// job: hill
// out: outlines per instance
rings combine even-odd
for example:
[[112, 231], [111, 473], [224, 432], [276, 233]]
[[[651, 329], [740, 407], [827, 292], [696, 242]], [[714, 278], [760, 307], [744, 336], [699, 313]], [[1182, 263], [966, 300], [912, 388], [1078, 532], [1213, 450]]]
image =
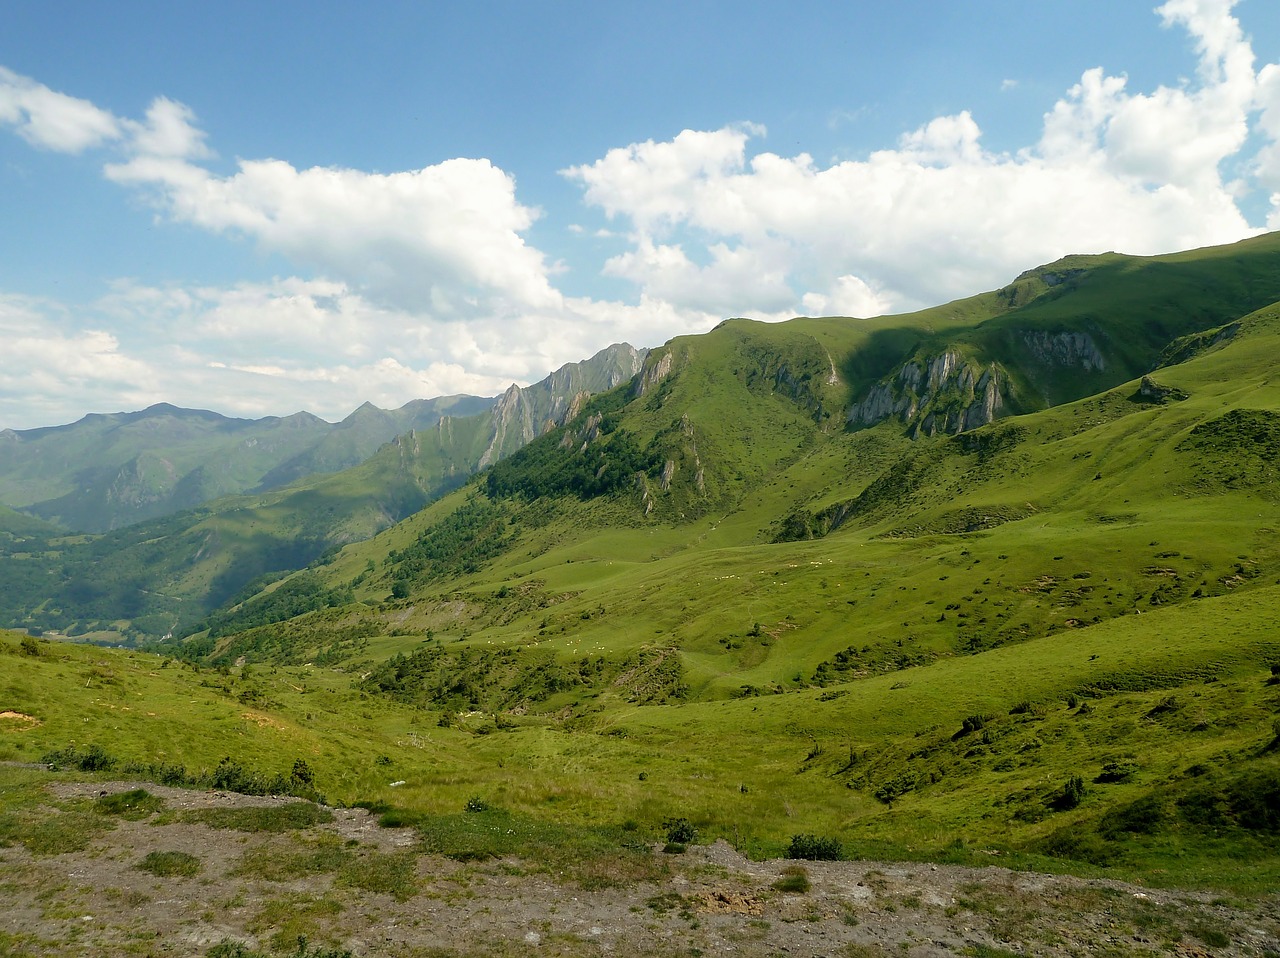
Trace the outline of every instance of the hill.
[[[580, 363], [568, 364], [529, 388], [514, 386], [482, 412], [468, 416], [442, 416], [429, 428], [413, 429], [385, 444], [361, 464], [339, 472], [306, 476], [274, 491], [218, 499], [197, 508], [132, 525], [97, 536], [65, 536], [27, 527], [23, 537], [0, 545], [0, 624], [64, 631], [110, 641], [141, 635], [160, 636], [190, 625], [240, 592], [251, 581], [300, 569], [343, 544], [373, 535], [465, 481], [482, 463], [505, 456], [581, 403], [585, 395], [614, 385], [638, 369], [645, 353], [617, 344]], [[313, 466], [340, 441], [355, 450], [355, 434], [367, 437], [372, 431], [354, 426], [329, 434], [328, 440], [307, 453]], [[381, 416], [373, 407], [361, 407], [352, 421]], [[287, 467], [302, 468], [297, 457]]]
[[[94, 741], [134, 762], [204, 765], [235, 744], [248, 764], [278, 768], [305, 745], [328, 795], [370, 805], [427, 836], [471, 834], [463, 807], [501, 811], [503, 827], [530, 843], [540, 827], [613, 827], [650, 839], [693, 831], [758, 857], [799, 850], [1054, 869], [1265, 896], [1280, 884], [1280, 560], [1275, 531], [1280, 443], [1280, 239], [1269, 235], [1231, 247], [1163, 257], [1086, 257], [1028, 273], [1007, 288], [913, 315], [870, 320], [806, 319], [771, 326], [739, 319], [652, 351], [633, 380], [566, 410], [564, 421], [375, 537], [351, 543], [306, 570], [244, 593], [165, 650], [186, 661], [93, 693], [79, 680], [98, 665], [44, 656], [10, 683], [15, 709], [41, 719], [15, 754], [85, 739], [82, 714], [100, 716]], [[171, 681], [218, 697], [210, 725]], [[163, 723], [113, 709], [138, 691]]]
[[229, 418], [210, 411], [183, 409], [163, 402], [134, 413], [92, 414], [67, 425], [0, 433], [0, 502], [73, 531], [103, 532], [181, 511], [224, 496], [268, 490], [317, 472], [337, 471], [359, 464], [384, 443], [411, 429], [429, 428], [446, 415], [472, 415], [489, 407], [493, 400], [468, 395], [416, 401], [396, 410], [380, 410], [366, 403], [340, 423], [330, 424], [308, 413], [254, 420]]

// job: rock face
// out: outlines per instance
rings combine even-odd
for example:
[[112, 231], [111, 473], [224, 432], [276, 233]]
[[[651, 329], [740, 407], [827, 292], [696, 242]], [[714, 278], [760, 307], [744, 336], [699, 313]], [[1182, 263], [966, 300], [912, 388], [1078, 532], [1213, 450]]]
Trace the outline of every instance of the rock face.
[[1138, 392], [1138, 398], [1143, 401], [1160, 404], [1164, 404], [1173, 401], [1180, 401], [1188, 398], [1189, 394], [1185, 391], [1177, 387], [1162, 384], [1156, 381], [1149, 376], [1142, 376]]
[[996, 363], [982, 364], [961, 354], [958, 350], [949, 349], [938, 355], [914, 359], [901, 366], [895, 375], [875, 385], [865, 397], [850, 410], [847, 420], [853, 425], [870, 426], [895, 417], [908, 427], [913, 437], [942, 433], [955, 434], [985, 425], [999, 416], [1005, 408], [1009, 385], [1008, 374]]
[[635, 396], [642, 396], [669, 376], [673, 369], [673, 357], [671, 351], [668, 349], [645, 365], [642, 375], [638, 377], [635, 388]]
[[1066, 331], [1054, 333], [1038, 330], [1025, 332], [1022, 337], [1028, 348], [1037, 360], [1047, 365], [1081, 368], [1086, 371], [1100, 371], [1106, 369], [1106, 361], [1093, 340], [1087, 333]]
[[633, 378], [641, 369], [648, 351], [625, 344], [614, 344], [585, 361], [563, 365], [543, 380], [528, 387], [510, 386], [493, 407], [494, 424], [492, 437], [477, 466], [482, 468], [511, 453], [549, 429], [566, 422], [579, 412], [589, 396], [615, 387]]

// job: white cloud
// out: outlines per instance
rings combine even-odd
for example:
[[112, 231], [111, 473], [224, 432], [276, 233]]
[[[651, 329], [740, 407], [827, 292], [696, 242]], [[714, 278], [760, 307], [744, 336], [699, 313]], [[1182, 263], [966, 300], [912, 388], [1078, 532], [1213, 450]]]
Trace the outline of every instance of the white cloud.
[[[1149, 253], [1237, 240], [1253, 231], [1236, 203], [1247, 183], [1224, 183], [1220, 167], [1245, 147], [1259, 87], [1252, 50], [1226, 0], [1172, 0], [1157, 11], [1166, 25], [1183, 27], [1191, 34], [1200, 58], [1197, 84], [1145, 93], [1127, 92], [1125, 79], [1091, 68], [1046, 115], [1040, 142], [1013, 155], [985, 151], [979, 126], [970, 112], [938, 117], [902, 137], [896, 148], [822, 168], [807, 153], [789, 157], [747, 150], [761, 128], [729, 127], [715, 132], [685, 131], [667, 143], [647, 142], [609, 151], [600, 161], [563, 171], [610, 220], [631, 223], [632, 248], [608, 261], [606, 270], [675, 305], [728, 314], [754, 308], [773, 314], [788, 302], [798, 311], [863, 313], [924, 306], [997, 285], [1028, 266], [1071, 252], [1116, 250]], [[1280, 133], [1280, 80], [1271, 66], [1261, 71], [1268, 97], [1262, 123], [1273, 139]], [[1280, 191], [1280, 153], [1272, 146], [1260, 154], [1256, 170]]]
[[807, 315], [822, 316], [845, 316], [866, 318], [886, 314], [892, 305], [863, 280], [850, 274], [837, 277], [828, 292], [807, 292], [802, 299], [803, 310]]
[[[106, 146], [108, 179], [149, 196], [165, 218], [248, 240], [291, 261], [298, 275], [226, 286], [118, 282], [99, 302], [73, 312], [46, 301], [0, 298], [0, 426], [67, 421], [90, 409], [134, 408], [159, 399], [256, 415], [307, 409], [335, 420], [368, 398], [384, 407], [451, 391], [491, 395], [619, 340], [652, 346], [681, 333], [703, 332], [731, 314], [776, 321], [798, 313], [865, 316], [929, 305], [999, 285], [1026, 268], [1067, 253], [1110, 249], [1148, 254], [1234, 240], [1252, 232], [1239, 204], [1259, 191], [1272, 196], [1272, 226], [1280, 229], [1280, 64], [1254, 68], [1254, 54], [1227, 0], [1171, 0], [1157, 10], [1163, 24], [1189, 33], [1198, 59], [1194, 79], [1146, 92], [1131, 90], [1126, 77], [1091, 68], [1048, 109], [1034, 142], [1010, 154], [985, 148], [979, 118], [968, 111], [929, 119], [889, 148], [833, 165], [756, 148], [768, 134], [761, 125], [741, 124], [630, 144], [562, 172], [608, 223], [582, 221], [568, 229], [610, 255], [595, 268], [635, 289], [628, 303], [564, 296], [554, 283], [558, 268], [525, 239], [541, 212], [518, 199], [514, 177], [485, 159], [453, 159], [419, 169], [385, 174], [342, 168], [298, 168], [283, 159], [241, 159], [226, 176], [213, 170], [207, 136], [188, 106], [159, 96], [140, 119], [125, 119], [0, 68], [0, 121], [39, 148], [72, 152]], [[838, 125], [858, 116], [831, 114]]]
[[355, 286], [381, 302], [450, 320], [477, 309], [546, 307], [557, 301], [542, 254], [525, 243], [521, 235], [535, 221], [536, 211], [517, 202], [513, 178], [486, 160], [455, 159], [414, 171], [380, 175], [338, 168], [297, 169], [282, 160], [241, 161], [237, 174], [221, 178], [181, 157], [141, 153], [126, 162], [107, 166], [107, 175], [117, 182], [149, 188], [172, 217], [216, 231], [231, 231], [251, 237], [267, 249]]
[[58, 152], [76, 153], [122, 136], [121, 122], [111, 114], [87, 101], [56, 92], [32, 80], [0, 66], [0, 124], [12, 125], [22, 137], [34, 146]]
[[185, 105], [159, 96], [148, 108], [145, 123], [130, 123], [128, 127], [132, 135], [130, 146], [133, 152], [144, 156], [178, 158], [203, 158], [213, 155], [205, 143], [206, 134], [194, 125], [195, 116], [193, 111]]

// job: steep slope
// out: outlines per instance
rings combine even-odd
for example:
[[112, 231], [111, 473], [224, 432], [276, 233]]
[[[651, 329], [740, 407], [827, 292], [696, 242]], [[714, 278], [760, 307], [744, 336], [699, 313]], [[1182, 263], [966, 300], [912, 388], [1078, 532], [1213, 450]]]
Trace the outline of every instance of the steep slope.
[[[512, 386], [500, 404], [473, 416], [438, 416], [430, 427], [413, 430], [388, 442], [360, 465], [339, 472], [310, 476], [279, 489], [248, 496], [224, 497], [188, 511], [115, 530], [100, 537], [58, 537], [31, 529], [22, 540], [0, 545], [0, 622], [42, 629], [70, 629], [74, 634], [97, 633], [99, 638], [115, 638], [119, 632], [159, 636], [184, 628], [234, 596], [252, 580], [301, 568], [341, 545], [371, 536], [463, 483], [484, 458], [514, 447], [522, 429], [520, 411], [538, 410], [549, 419], [580, 406], [589, 390], [635, 372], [645, 353], [617, 344], [580, 363], [566, 365], [541, 382], [525, 388]], [[437, 410], [460, 404], [443, 401], [422, 409]], [[356, 418], [381, 417], [370, 408]]]
[[211, 412], [159, 404], [135, 413], [90, 415], [71, 425], [0, 433], [0, 501], [73, 531], [101, 532], [190, 508], [223, 496], [272, 488], [316, 472], [340, 470], [358, 464], [385, 442], [410, 429], [431, 426], [447, 413], [469, 414], [487, 408], [493, 400], [476, 397], [449, 397], [413, 402], [398, 410], [379, 410], [367, 404], [335, 426], [307, 413], [256, 420], [233, 419]]
[[[773, 326], [739, 320], [653, 351], [633, 380], [567, 408], [565, 420], [406, 519], [293, 575], [245, 589], [198, 632], [166, 647], [190, 661], [164, 669], [47, 655], [9, 681], [9, 702], [42, 724], [23, 734], [47, 747], [86, 740], [84, 717], [98, 717], [96, 740], [150, 769], [214, 761], [234, 739], [257, 767], [282, 767], [304, 748], [327, 791], [421, 826], [425, 837], [465, 836], [468, 855], [506, 854], [490, 837], [570, 824], [617, 827], [633, 842], [660, 840], [679, 822], [755, 855], [784, 853], [797, 837], [841, 843], [845, 853], [1074, 870], [1272, 895], [1280, 883], [1280, 556], [1275, 529], [1280, 493], [1280, 303], [1252, 306], [1270, 287], [1276, 244], [1269, 242], [1138, 263], [1106, 256], [1068, 279], [1031, 276], [1017, 295], [987, 294], [911, 317], [800, 320]], [[1008, 369], [1011, 397], [995, 421], [954, 434], [897, 417], [849, 426], [848, 415], [878, 384], [916, 362], [922, 388], [947, 347]], [[979, 339], [1031, 324], [1053, 335], [1088, 333], [1104, 368], [1080, 339], [1048, 340], [1030, 373]], [[422, 430], [370, 460], [369, 485], [411, 480], [430, 443]], [[445, 419], [457, 460], [484, 453], [495, 432]], [[258, 504], [288, 514], [287, 496], [340, 497], [337, 475]], [[185, 532], [175, 526], [117, 551], [140, 557]], [[1237, 305], [1205, 303], [1188, 291], [1203, 280]], [[245, 510], [234, 533], [248, 540], [266, 521]], [[136, 692], [173, 685], [146, 716]], [[1161, 331], [1126, 330], [1136, 317], [1160, 318]], [[166, 731], [171, 721], [197, 732], [178, 742]], [[1170, 927], [1152, 910], [1139, 931]], [[350, 502], [363, 502], [359, 481], [347, 477]], [[934, 379], [961, 383], [955, 362]]]
[[915, 434], [954, 433], [979, 426], [1000, 416], [1055, 405], [1088, 396], [1140, 375], [1158, 364], [1162, 352], [1173, 340], [1221, 325], [1280, 299], [1280, 234], [1269, 234], [1227, 246], [1145, 258], [1119, 255], [1073, 256], [1023, 273], [1013, 283], [990, 294], [910, 316], [889, 318], [875, 334], [886, 340], [876, 351], [880, 367], [860, 363], [849, 421], [857, 427], [895, 419]]
[[[408, 520], [339, 552], [307, 582], [285, 581], [229, 609], [183, 649], [206, 663], [320, 663], [348, 670], [353, 695], [427, 711], [448, 743], [462, 743], [465, 787], [537, 814], [691, 819], [714, 835], [779, 842], [799, 827], [915, 853], [970, 855], [968, 847], [1225, 881], [1247, 860], [1251, 874], [1280, 875], [1274, 842], [1279, 794], [1280, 556], [1274, 526], [1280, 495], [1280, 303], [1245, 313], [1196, 301], [1129, 351], [1104, 352], [1134, 315], [1175, 310], [1168, 291], [1203, 269], [1226, 289], [1269, 288], [1274, 241], [1243, 246], [1246, 269], [1218, 250], [1190, 257], [1141, 300], [1133, 267], [1115, 272], [1117, 306], [1092, 338], [1107, 365], [1086, 372], [1117, 379], [1100, 392], [949, 435], [889, 420], [845, 429], [846, 412], [914, 347], [895, 321], [803, 320], [771, 327], [739, 320], [653, 351], [635, 381], [589, 400], [575, 416]], [[1036, 301], [1004, 309], [985, 296], [956, 305], [946, 343], [989, 322], [1023, 323]], [[454, 793], [407, 748], [396, 757], [419, 774], [407, 791], [375, 790], [384, 800], [438, 807]], [[1038, 307], [1064, 317], [1070, 289]], [[1090, 288], [1090, 323], [1112, 298]], [[302, 616], [290, 608], [304, 592], [321, 600]]]
[[455, 418], [477, 415], [490, 408], [495, 399], [459, 395], [432, 399], [414, 400], [396, 410], [383, 410], [366, 402], [338, 424], [318, 443], [266, 473], [255, 491], [262, 491], [286, 485], [312, 475], [341, 471], [362, 463], [393, 438], [415, 430], [429, 429], [446, 416]]

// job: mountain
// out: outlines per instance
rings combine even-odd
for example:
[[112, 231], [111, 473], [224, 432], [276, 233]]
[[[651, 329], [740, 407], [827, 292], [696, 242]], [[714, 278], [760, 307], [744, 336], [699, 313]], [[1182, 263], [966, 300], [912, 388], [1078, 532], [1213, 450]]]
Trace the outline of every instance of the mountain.
[[184, 409], [163, 402], [138, 412], [87, 416], [69, 425], [0, 433], [0, 502], [68, 529], [87, 532], [102, 532], [180, 511], [223, 496], [271, 489], [315, 472], [336, 471], [359, 464], [384, 443], [407, 430], [431, 426], [444, 415], [471, 415], [488, 407], [494, 400], [466, 395], [415, 401], [397, 410], [379, 410], [367, 403], [342, 422], [332, 425], [308, 413], [252, 420], [229, 418], [209, 411]]
[[[300, 760], [337, 802], [380, 810], [384, 824], [417, 825], [424, 844], [470, 861], [578, 843], [617, 850], [723, 839], [753, 858], [805, 852], [1108, 875], [1152, 887], [1150, 901], [1089, 884], [1089, 894], [1129, 902], [1114, 934], [1232, 940], [1225, 932], [1174, 925], [1157, 887], [1182, 884], [1262, 898], [1272, 914], [1280, 867], [1280, 557], [1275, 526], [1280, 494], [1280, 235], [1165, 257], [1074, 257], [1027, 272], [1002, 289], [903, 317], [802, 319], [770, 325], [735, 318], [704, 335], [679, 337], [595, 383], [617, 385], [586, 397], [572, 378], [540, 398], [512, 394], [491, 412], [404, 434], [358, 467], [102, 536], [50, 539], [38, 528], [11, 532], [0, 565], [4, 620], [36, 628], [52, 623], [176, 633], [153, 647], [172, 658], [0, 639], [0, 653], [25, 667], [4, 670], [6, 705], [23, 730], [3, 756], [118, 755], [132, 774], [203, 782], [202, 769], [287, 770]], [[965, 898], [957, 914], [989, 905]]]
[[259, 492], [280, 487], [315, 474], [337, 472], [359, 464], [371, 456], [385, 443], [409, 431], [430, 428], [446, 416], [455, 418], [477, 415], [491, 407], [495, 400], [469, 396], [451, 396], [433, 399], [414, 400], [395, 410], [383, 410], [366, 402], [345, 419], [333, 427], [318, 443], [269, 471], [254, 490]]
[[187, 410], [161, 402], [138, 412], [86, 416], [74, 424], [0, 432], [0, 502], [77, 532], [102, 532], [190, 508], [219, 497], [274, 488], [317, 471], [337, 471], [362, 462], [381, 445], [405, 431], [434, 424], [443, 415], [471, 415], [494, 402], [470, 395], [411, 402], [397, 410], [379, 410], [367, 403], [339, 424], [330, 424], [305, 412], [283, 418], [233, 419], [205, 410]]
[[[220, 498], [187, 510], [119, 528], [98, 536], [58, 536], [37, 528], [0, 547], [0, 620], [16, 626], [73, 630], [76, 635], [108, 629], [159, 636], [189, 625], [234, 596], [252, 580], [302, 568], [337, 547], [375, 534], [461, 484], [484, 462], [507, 454], [550, 423], [581, 406], [587, 394], [629, 378], [640, 366], [646, 353], [623, 344], [609, 347], [586, 361], [565, 365], [537, 384], [509, 389], [500, 400], [474, 415], [441, 415], [441, 410], [470, 407], [471, 400], [446, 399], [409, 406], [390, 414], [368, 405], [276, 470], [278, 479], [285, 473], [359, 454], [369, 436], [403, 422], [429, 421], [384, 444], [360, 464], [341, 471], [310, 475], [269, 491]], [[187, 417], [165, 410], [159, 418], [226, 426], [214, 413]], [[137, 415], [129, 423], [153, 422], [157, 417]]]
[[[635, 378], [568, 411], [565, 420], [414, 515], [302, 572], [243, 594], [170, 649], [202, 665], [292, 668], [295, 682], [327, 670], [330, 695], [401, 729], [364, 752], [385, 757], [407, 789], [390, 789], [372, 758], [350, 757], [362, 800], [442, 810], [476, 795], [528, 816], [657, 824], [682, 818], [741, 847], [780, 850], [795, 833], [836, 835], [862, 852], [982, 861], [978, 848], [1025, 865], [1053, 861], [1210, 883], [1241, 869], [1280, 880], [1274, 839], [1280, 826], [1280, 559], [1274, 524], [1280, 496], [1280, 235], [1165, 257], [1077, 257], [1025, 273], [1006, 288], [904, 317], [802, 319], [771, 325], [736, 319], [652, 351]], [[431, 727], [430, 750], [404, 731]]]

